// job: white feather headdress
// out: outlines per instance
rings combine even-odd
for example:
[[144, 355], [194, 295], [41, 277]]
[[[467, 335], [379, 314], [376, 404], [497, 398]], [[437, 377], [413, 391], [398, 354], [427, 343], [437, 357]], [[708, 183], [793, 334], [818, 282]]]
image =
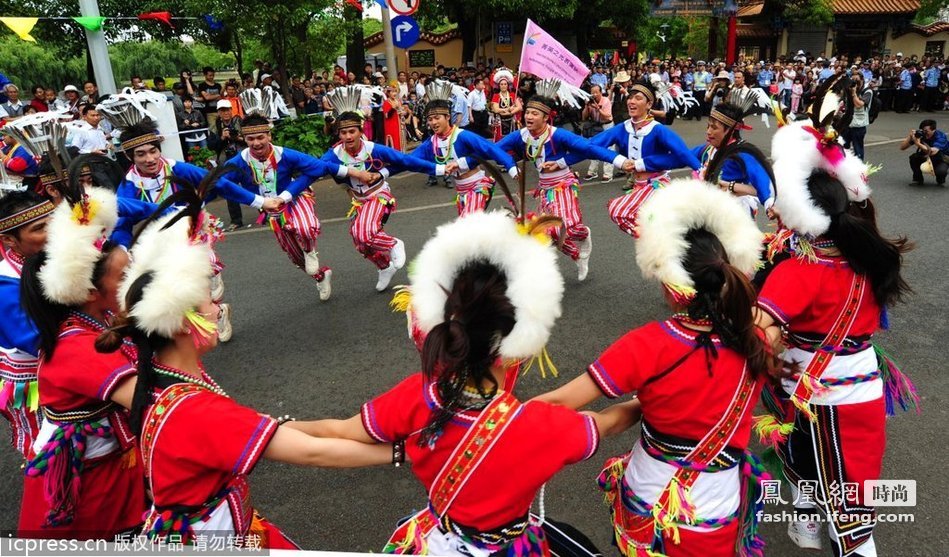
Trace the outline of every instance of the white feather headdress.
[[37, 274], [45, 296], [50, 301], [69, 306], [84, 304], [90, 291], [95, 289], [92, 279], [95, 266], [102, 255], [102, 246], [114, 228], [118, 218], [118, 203], [115, 194], [103, 188], [89, 187], [83, 199], [72, 207], [66, 202], [61, 203], [53, 212], [47, 228], [48, 239], [44, 249], [48, 259]]
[[120, 92], [112, 95], [97, 105], [97, 109], [116, 129], [121, 130], [147, 120], [157, 121], [157, 117], [146, 108], [150, 105], [162, 106], [167, 100], [163, 94], [147, 90], [137, 90], [127, 87]]
[[695, 293], [695, 283], [682, 264], [689, 246], [685, 238], [689, 230], [703, 228], [716, 236], [725, 248], [730, 264], [749, 276], [759, 267], [763, 236], [746, 210], [735, 197], [702, 181], [691, 179], [680, 179], [657, 191], [646, 201], [640, 210], [638, 220], [638, 238], [636, 242], [636, 259], [644, 277], [657, 279], [680, 301], [689, 300]]
[[453, 98], [460, 96], [460, 97], [467, 98], [469, 91], [465, 88], [445, 80], [437, 79], [428, 83], [425, 87], [426, 94], [425, 97], [426, 102], [441, 101], [452, 102]]
[[[124, 311], [128, 311], [139, 329], [148, 334], [156, 334], [171, 339], [182, 327], [186, 314], [210, 298], [210, 282], [213, 271], [211, 244], [203, 227], [208, 226], [209, 220], [207, 214], [202, 211], [197, 234], [191, 235], [191, 219], [181, 218], [167, 229], [163, 229], [182, 209], [178, 209], [153, 221], [141, 233], [131, 250], [132, 261], [119, 288], [120, 307]], [[152, 273], [152, 280], [144, 290], [141, 300], [129, 311], [126, 304], [126, 296], [132, 284], [146, 273]]]
[[807, 186], [811, 174], [817, 170], [822, 170], [839, 180], [844, 187], [851, 202], [863, 202], [872, 194], [867, 179], [868, 166], [850, 151], [846, 151], [834, 141], [826, 146], [823, 133], [816, 130], [808, 119], [783, 126], [775, 133], [772, 142], [772, 155], [776, 184], [775, 204], [784, 225], [805, 236], [816, 237], [826, 232], [830, 225], [830, 218], [814, 204]]
[[282, 114], [286, 114], [289, 112], [282, 96], [269, 86], [261, 88], [253, 88], [242, 91], [239, 95], [242, 108], [247, 116], [255, 114], [262, 116], [270, 120], [275, 120], [280, 118]]
[[411, 310], [423, 335], [445, 320], [445, 303], [458, 273], [467, 263], [485, 261], [503, 271], [507, 280], [507, 296], [515, 308], [516, 323], [511, 333], [502, 339], [499, 346], [499, 355], [506, 359], [525, 359], [539, 354], [547, 343], [552, 327], [561, 314], [561, 304], [564, 288], [553, 247], [519, 231], [515, 221], [502, 212], [480, 212], [464, 216], [451, 223], [440, 226], [413, 263], [411, 275]]
[[653, 73], [649, 75], [650, 83], [655, 91], [655, 97], [661, 104], [664, 110], [669, 111], [675, 109], [682, 113], [694, 106], [698, 106], [698, 102], [691, 93], [683, 91], [679, 85], [663, 82], [661, 78], [658, 74]]
[[505, 67], [503, 67], [496, 70], [492, 76], [492, 82], [495, 87], [502, 81], [506, 81], [513, 86], [514, 76], [513, 71]]
[[535, 85], [536, 96], [555, 100], [559, 100], [562, 104], [570, 106], [577, 109], [581, 108], [584, 103], [592, 97], [589, 93], [579, 88], [557, 79], [551, 78], [538, 81]]

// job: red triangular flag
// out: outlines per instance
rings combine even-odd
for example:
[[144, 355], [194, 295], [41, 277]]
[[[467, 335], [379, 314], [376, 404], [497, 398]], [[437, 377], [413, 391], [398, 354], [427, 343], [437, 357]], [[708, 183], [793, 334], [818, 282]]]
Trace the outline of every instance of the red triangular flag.
[[139, 20], [153, 20], [158, 21], [166, 25], [170, 28], [174, 29], [174, 26], [171, 22], [171, 16], [170, 12], [165, 11], [161, 12], [154, 12], [142, 13], [137, 16]]

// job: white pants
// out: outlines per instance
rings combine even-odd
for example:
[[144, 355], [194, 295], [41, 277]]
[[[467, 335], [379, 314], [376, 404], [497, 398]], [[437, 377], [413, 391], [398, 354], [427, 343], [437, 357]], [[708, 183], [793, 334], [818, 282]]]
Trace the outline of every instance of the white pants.
[[[587, 175], [597, 175], [600, 163], [603, 165], [603, 176], [608, 179], [612, 179], [614, 170], [614, 168], [612, 164], [593, 159], [591, 160], [587, 171]], [[602, 124], [603, 132], [613, 127], [614, 123], [611, 122]], [[616, 151], [615, 147], [610, 147], [611, 150]]]

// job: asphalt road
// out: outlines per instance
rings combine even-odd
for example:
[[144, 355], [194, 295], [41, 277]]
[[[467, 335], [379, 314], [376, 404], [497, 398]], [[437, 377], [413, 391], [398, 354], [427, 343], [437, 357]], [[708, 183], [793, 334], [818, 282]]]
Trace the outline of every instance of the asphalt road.
[[[227, 300], [233, 305], [234, 339], [206, 358], [209, 370], [234, 399], [272, 415], [290, 414], [298, 418], [348, 417], [358, 412], [360, 404], [419, 369], [419, 357], [406, 335], [404, 316], [388, 311], [390, 294], [375, 293], [376, 268], [357, 254], [348, 236], [347, 196], [327, 180], [317, 185], [318, 213], [324, 223], [320, 247], [322, 261], [334, 268], [332, 300], [321, 304], [314, 282], [290, 265], [267, 230], [256, 228], [231, 234], [218, 248], [226, 267]], [[867, 161], [883, 166], [871, 179], [882, 228], [888, 235], [906, 235], [917, 242], [917, 249], [906, 257], [906, 276], [916, 292], [909, 301], [891, 312], [892, 329], [879, 339], [914, 379], [923, 397], [923, 415], [904, 414], [890, 421], [883, 478], [917, 480], [917, 499], [913, 524], [879, 524], [876, 536], [880, 555], [946, 555], [949, 541], [943, 513], [949, 479], [942, 468], [947, 464], [945, 400], [949, 385], [941, 351], [949, 337], [946, 227], [949, 191], [929, 183], [923, 187], [909, 187], [908, 152], [899, 152], [896, 143], [924, 116], [884, 113], [870, 129]], [[300, 468], [263, 461], [252, 474], [254, 505], [308, 550], [379, 551], [397, 520], [425, 503], [425, 494], [408, 469], [334, 470]], [[580, 195], [586, 221], [592, 228], [595, 246], [588, 281], [577, 283], [575, 265], [564, 256], [560, 259], [567, 286], [563, 313], [548, 347], [562, 374], [544, 381], [535, 373], [520, 380], [520, 397], [528, 398], [570, 380], [615, 339], [628, 330], [668, 314], [657, 285], [643, 281], [635, 264], [633, 242], [609, 221], [604, 204], [620, 192], [620, 182], [588, 185]], [[573, 523], [593, 538], [605, 553], [611, 554], [608, 513], [593, 482], [603, 460], [629, 448], [637, 434], [629, 433], [603, 442], [594, 458], [564, 471], [548, 485], [546, 505], [548, 515]], [[405, 241], [411, 258], [439, 224], [454, 218], [453, 193], [440, 187], [427, 188], [421, 176], [409, 175], [391, 181], [399, 205], [386, 230]], [[0, 530], [15, 528], [22, 471], [12, 449], [0, 450]], [[767, 555], [799, 555], [785, 535], [785, 525], [765, 524]], [[692, 146], [704, 142], [704, 123], [676, 121], [673, 128]], [[746, 137], [769, 152], [771, 131], [756, 120]], [[941, 128], [949, 128], [949, 116], [936, 116]], [[403, 270], [392, 284], [407, 282]], [[212, 206], [226, 220], [224, 206]]]

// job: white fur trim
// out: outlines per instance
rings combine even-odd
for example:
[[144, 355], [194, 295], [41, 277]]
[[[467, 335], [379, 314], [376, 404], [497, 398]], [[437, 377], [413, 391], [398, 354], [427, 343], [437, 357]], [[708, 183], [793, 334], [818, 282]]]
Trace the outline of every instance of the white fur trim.
[[814, 205], [807, 187], [807, 181], [815, 169], [822, 169], [838, 179], [844, 185], [850, 202], [861, 202], [870, 197], [871, 191], [867, 183], [868, 166], [850, 151], [846, 151], [845, 158], [836, 165], [832, 165], [820, 152], [818, 140], [804, 128], [811, 125], [809, 121], [800, 121], [781, 127], [775, 134], [772, 141], [772, 155], [776, 184], [775, 206], [779, 212], [783, 223], [799, 233], [817, 236], [826, 232], [830, 225], [830, 218]]
[[694, 288], [694, 282], [682, 264], [689, 246], [684, 237], [690, 229], [704, 228], [715, 235], [725, 248], [730, 263], [748, 276], [754, 273], [760, 260], [763, 236], [738, 199], [702, 181], [691, 179], [680, 179], [657, 191], [649, 198], [640, 210], [636, 260], [644, 276], [655, 279], [670, 286]]
[[557, 257], [553, 247], [542, 243], [535, 238], [520, 233], [511, 217], [501, 212], [479, 212], [462, 217], [451, 223], [440, 226], [413, 263], [411, 276], [412, 310], [420, 329], [426, 334], [437, 325], [445, 321], [444, 308], [447, 296], [460, 269], [469, 262], [484, 260], [499, 267], [506, 275], [508, 297], [515, 308], [516, 323], [511, 333], [502, 340], [499, 349], [500, 357], [508, 359], [524, 359], [538, 354], [547, 343], [553, 325], [560, 315], [564, 284], [557, 265]]
[[139, 328], [149, 334], [156, 333], [166, 338], [171, 338], [181, 329], [185, 313], [210, 298], [210, 282], [212, 274], [210, 246], [205, 242], [192, 243], [189, 238], [190, 219], [182, 218], [167, 230], [161, 230], [178, 211], [155, 220], [142, 232], [131, 251], [132, 261], [119, 288], [120, 307], [126, 311], [126, 296], [130, 287], [138, 278], [147, 273], [153, 273], [152, 280], [145, 289], [142, 298], [129, 312]]
[[69, 306], [84, 304], [91, 290], [95, 289], [92, 280], [94, 268], [102, 255], [96, 242], [110, 235], [118, 219], [117, 199], [114, 193], [102, 188], [92, 187], [87, 192], [90, 202], [96, 208], [91, 222], [81, 225], [73, 216], [73, 207], [64, 201], [54, 211], [47, 227], [48, 238], [45, 248], [47, 260], [37, 275], [46, 298], [51, 301]]

